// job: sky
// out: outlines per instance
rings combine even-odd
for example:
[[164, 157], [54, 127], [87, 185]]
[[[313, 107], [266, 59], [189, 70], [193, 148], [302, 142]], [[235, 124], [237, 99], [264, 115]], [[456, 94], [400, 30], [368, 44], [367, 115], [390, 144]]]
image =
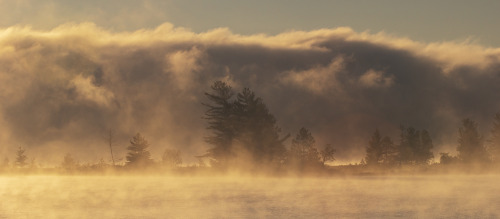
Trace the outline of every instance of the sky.
[[104, 1], [0, 1], [0, 148], [1, 153], [12, 160], [18, 146], [27, 147], [27, 155], [35, 157], [41, 163], [59, 162], [67, 152], [84, 161], [108, 160], [103, 134], [110, 127], [118, 132], [117, 157], [125, 157], [127, 141], [139, 131], [150, 141], [153, 158], [158, 159], [165, 147], [179, 148], [188, 162], [209, 149], [202, 137], [208, 135], [203, 118], [204, 95], [214, 80], [225, 80], [237, 91], [247, 86], [262, 97], [285, 134], [295, 134], [302, 127], [309, 128], [320, 147], [330, 143], [338, 150], [337, 163], [360, 162], [371, 134], [378, 128], [382, 134], [391, 136], [397, 142], [400, 125], [430, 130], [435, 146], [434, 153], [437, 158], [440, 152], [455, 152], [458, 128], [463, 118], [471, 118], [479, 123], [482, 133], [487, 137], [493, 115], [500, 110], [500, 50], [499, 31], [495, 24], [500, 18], [496, 13], [500, 5], [497, 1], [414, 1], [316, 1], [310, 4], [303, 1]]

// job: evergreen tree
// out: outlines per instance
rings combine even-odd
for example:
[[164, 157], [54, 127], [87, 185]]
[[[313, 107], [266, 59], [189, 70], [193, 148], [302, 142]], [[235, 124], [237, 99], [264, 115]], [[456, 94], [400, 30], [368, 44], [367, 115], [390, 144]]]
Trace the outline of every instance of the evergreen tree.
[[324, 166], [324, 164], [329, 161], [333, 161], [335, 160], [334, 155], [336, 152], [336, 151], [331, 144], [327, 144], [324, 149], [320, 151], [321, 159], [322, 162]]
[[380, 157], [380, 161], [382, 164], [389, 165], [394, 165], [397, 161], [397, 149], [393, 142], [391, 138], [387, 136], [386, 135], [383, 139], [382, 137], [381, 146], [382, 152]]
[[393, 164], [396, 159], [396, 150], [392, 141], [389, 137], [386, 136], [382, 138], [378, 129], [376, 129], [370, 140], [366, 149], [366, 155], [364, 159], [364, 162], [369, 165], [386, 164]]
[[149, 144], [145, 138], [139, 133], [138, 133], [131, 139], [130, 144], [127, 148], [129, 151], [126, 157], [127, 163], [127, 165], [144, 167], [145, 166], [152, 164], [153, 161], [150, 157], [150, 152], [146, 150], [149, 146]]
[[16, 162], [15, 162], [17, 167], [22, 168], [26, 166], [27, 164], [27, 156], [24, 154], [26, 150], [21, 147], [19, 147], [16, 154]]
[[489, 148], [491, 152], [493, 160], [496, 162], [500, 162], [500, 113], [496, 113], [494, 118], [493, 125], [491, 132], [490, 146]]
[[477, 162], [485, 162], [489, 161], [489, 157], [484, 144], [483, 137], [479, 133], [477, 123], [472, 120], [467, 118], [463, 120], [462, 125], [459, 129], [458, 145], [457, 148], [458, 154], [458, 158], [462, 161], [466, 163]]
[[380, 133], [378, 129], [376, 129], [370, 140], [366, 149], [366, 155], [364, 161], [365, 161], [367, 165], [372, 165], [379, 164], [380, 159], [382, 155], [382, 139]]
[[287, 137], [280, 139], [279, 134], [281, 130], [276, 124], [276, 118], [271, 114], [261, 98], [255, 96], [254, 92], [247, 88], [244, 88], [242, 92], [237, 94], [237, 99], [234, 104], [234, 111], [236, 122], [235, 130], [236, 132], [236, 140], [243, 145], [247, 151], [249, 151], [254, 162], [266, 164], [273, 162], [279, 162], [283, 157], [286, 150], [283, 144], [283, 142]]
[[400, 163], [411, 164], [428, 164], [429, 162], [434, 156], [431, 150], [433, 146], [432, 140], [429, 134], [426, 130], [419, 131], [412, 127], [407, 128], [401, 127], [401, 141], [398, 147], [399, 159]]
[[213, 158], [217, 164], [225, 165], [232, 156], [231, 148], [233, 140], [235, 136], [234, 123], [233, 103], [230, 101], [234, 94], [231, 87], [223, 81], [217, 81], [211, 86], [212, 92], [210, 93], [205, 93], [205, 95], [210, 101], [210, 103], [201, 103], [207, 108], [204, 119], [206, 119], [208, 123], [207, 129], [212, 130], [212, 135], [205, 138], [206, 142], [213, 146], [205, 156]]
[[166, 148], [162, 156], [162, 164], [167, 167], [171, 168], [176, 167], [182, 164], [182, 160], [180, 152], [178, 149], [170, 149]]
[[289, 159], [291, 164], [299, 167], [312, 166], [320, 164], [320, 157], [318, 152], [315, 146], [315, 140], [309, 131], [305, 128], [301, 128], [298, 133], [294, 139], [292, 139], [292, 143], [290, 151], [290, 155]]
[[212, 147], [205, 156], [209, 157], [213, 159], [213, 164], [221, 166], [227, 166], [229, 162], [250, 162], [255, 165], [267, 165], [271, 163], [282, 164], [286, 150], [283, 144], [287, 137], [283, 138], [279, 137], [280, 129], [276, 124], [276, 118], [271, 114], [261, 98], [257, 97], [250, 89], [244, 88], [241, 93], [238, 93], [236, 100], [231, 100], [234, 95], [231, 87], [225, 83], [217, 80], [211, 87], [213, 92], [204, 94], [211, 102], [202, 104], [208, 108], [205, 113], [205, 118], [208, 123], [207, 129], [212, 130], [212, 135], [207, 137], [206, 140]]
[[428, 164], [430, 160], [434, 158], [434, 156], [432, 152], [431, 153], [431, 149], [433, 149], [433, 143], [428, 131], [424, 130], [423, 129], [420, 133], [420, 145], [419, 145], [414, 149], [414, 153], [415, 161], [418, 164]]

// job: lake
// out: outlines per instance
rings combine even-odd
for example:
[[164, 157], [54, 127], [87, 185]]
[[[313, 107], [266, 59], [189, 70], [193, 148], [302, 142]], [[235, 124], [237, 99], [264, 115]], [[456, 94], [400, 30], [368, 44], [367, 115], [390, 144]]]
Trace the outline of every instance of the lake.
[[500, 218], [500, 177], [487, 175], [475, 176], [364, 176], [317, 178], [209, 177], [126, 176], [38, 176], [0, 176], [0, 218]]

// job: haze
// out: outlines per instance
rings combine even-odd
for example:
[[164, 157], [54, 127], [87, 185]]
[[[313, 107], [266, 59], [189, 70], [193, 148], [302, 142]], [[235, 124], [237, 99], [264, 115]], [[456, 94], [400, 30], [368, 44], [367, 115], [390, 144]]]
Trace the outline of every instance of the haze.
[[164, 1], [154, 0], [132, 1], [12, 1], [0, 0], [0, 196], [9, 202], [0, 202], [0, 218], [199, 218], [330, 218], [499, 218], [498, 176], [500, 164], [500, 34], [498, 26], [500, 3], [496, 1], [421, 1], [415, 2], [385, 1], [317, 1], [313, 3], [297, 1]]

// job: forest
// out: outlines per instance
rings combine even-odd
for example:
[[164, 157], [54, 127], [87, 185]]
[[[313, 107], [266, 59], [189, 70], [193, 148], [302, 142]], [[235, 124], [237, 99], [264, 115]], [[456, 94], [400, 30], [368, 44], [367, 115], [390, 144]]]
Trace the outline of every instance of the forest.
[[[336, 150], [334, 145], [328, 144], [321, 146], [317, 145], [312, 133], [304, 126], [295, 135], [283, 134], [274, 115], [270, 112], [263, 99], [247, 87], [236, 93], [228, 83], [221, 81], [215, 81], [209, 91], [205, 92], [206, 101], [201, 103], [205, 110], [203, 117], [207, 129], [211, 134], [203, 139], [211, 147], [203, 154], [194, 156], [199, 162], [195, 164], [183, 164], [181, 151], [175, 148], [166, 148], [159, 161], [152, 160], [148, 140], [139, 132], [130, 139], [124, 163], [116, 163], [113, 151], [115, 136], [111, 129], [106, 135], [106, 141], [109, 148], [111, 163], [101, 160], [97, 163], [80, 163], [69, 153], [62, 158], [59, 166], [47, 168], [42, 168], [38, 166], [34, 157], [27, 157], [25, 148], [19, 147], [12, 163], [7, 156], [0, 166], [0, 173], [64, 173], [68, 174], [83, 173], [167, 172], [180, 174], [193, 173], [224, 173], [230, 171], [236, 171], [244, 173], [261, 173], [274, 175], [295, 174], [333, 174], [337, 173], [348, 174], [401, 173], [437, 173], [466, 170], [470, 173], [498, 171], [500, 162], [500, 112], [493, 116], [493, 126], [488, 137], [481, 135], [476, 122], [468, 118], [463, 119], [458, 131], [458, 136], [455, 156], [445, 153], [433, 154], [434, 145], [430, 134], [427, 130], [401, 126], [399, 139], [392, 139], [376, 129], [365, 146], [366, 153], [359, 163], [344, 165], [335, 165]], [[284, 143], [291, 138], [291, 145]]]

